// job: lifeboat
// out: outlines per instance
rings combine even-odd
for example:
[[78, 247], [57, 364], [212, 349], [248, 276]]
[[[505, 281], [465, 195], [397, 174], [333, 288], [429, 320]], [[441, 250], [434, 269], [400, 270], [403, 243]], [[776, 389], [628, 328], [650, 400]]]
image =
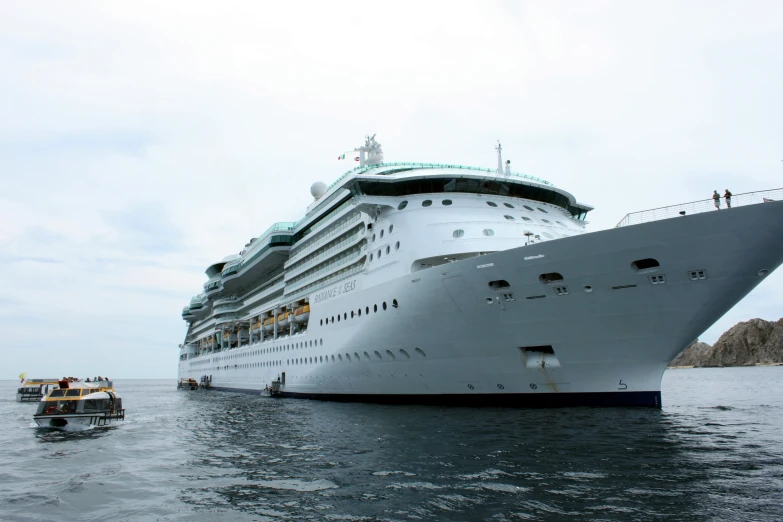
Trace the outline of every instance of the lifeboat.
[[274, 329], [274, 318], [270, 317], [263, 322], [263, 327], [265, 331], [273, 331]]
[[51, 390], [38, 404], [38, 409], [32, 418], [38, 426], [43, 427], [66, 428], [66, 426], [106, 426], [118, 420], [125, 420], [125, 410], [122, 406], [122, 398], [115, 392], [112, 381], [103, 380], [89, 383], [60, 381], [59, 388]]
[[257, 322], [252, 324], [252, 331], [254, 334], [259, 332], [260, 329], [262, 325], [260, 320]]
[[278, 326], [284, 328], [288, 327], [290, 322], [289, 319], [291, 313], [287, 311], [281, 314], [279, 314], [277, 319], [278, 321]]
[[302, 307], [298, 308], [294, 311], [294, 321], [297, 323], [304, 323], [308, 322], [309, 317], [310, 313], [310, 308], [308, 303]]

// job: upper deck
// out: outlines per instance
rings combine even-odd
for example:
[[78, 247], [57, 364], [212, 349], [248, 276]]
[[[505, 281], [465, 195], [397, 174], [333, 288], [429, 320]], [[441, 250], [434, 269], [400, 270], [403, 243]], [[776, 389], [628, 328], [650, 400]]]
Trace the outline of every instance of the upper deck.
[[[648, 222], [729, 208], [724, 197], [720, 197], [718, 208], [713, 198], [651, 209], [628, 214], [617, 223], [616, 227], [635, 225]], [[751, 192], [732, 195], [730, 199], [730, 207], [736, 207], [783, 200], [783, 188]]]

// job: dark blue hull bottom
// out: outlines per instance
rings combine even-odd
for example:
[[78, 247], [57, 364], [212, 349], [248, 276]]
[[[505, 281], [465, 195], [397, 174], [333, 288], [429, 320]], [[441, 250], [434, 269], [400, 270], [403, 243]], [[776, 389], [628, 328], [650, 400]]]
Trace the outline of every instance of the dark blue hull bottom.
[[[458, 394], [424, 395], [399, 394], [391, 395], [327, 394], [283, 392], [281, 397], [343, 402], [357, 402], [389, 404], [443, 405], [447, 406], [548, 408], [584, 406], [611, 407], [661, 407], [661, 391], [643, 392], [561, 393], [485, 394]], [[260, 390], [218, 387], [212, 386], [212, 390], [260, 395]]]

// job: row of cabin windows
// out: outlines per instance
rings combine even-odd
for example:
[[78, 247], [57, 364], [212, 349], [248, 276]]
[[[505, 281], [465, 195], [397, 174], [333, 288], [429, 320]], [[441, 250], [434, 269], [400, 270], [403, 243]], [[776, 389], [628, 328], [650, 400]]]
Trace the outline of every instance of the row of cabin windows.
[[[398, 210], [402, 210], [407, 207], [409, 201], [405, 200], [398, 205]], [[431, 206], [432, 202], [431, 200], [425, 200], [421, 203], [423, 207], [427, 207]], [[494, 207], [498, 206], [494, 201], [486, 201], [487, 205]], [[512, 215], [504, 215], [505, 219], [512, 221], [516, 219]], [[535, 209], [527, 205], [521, 205], [526, 209], [535, 213]], [[443, 200], [442, 205], [451, 205], [453, 201], [449, 200]], [[547, 210], [540, 207], [536, 207], [537, 210], [543, 213], [548, 213]], [[509, 208], [514, 209], [514, 205], [507, 203], [502, 204]], [[532, 219], [525, 216], [521, 216], [524, 221], [532, 221]], [[542, 222], [549, 224], [551, 224], [551, 221], [542, 218]], [[559, 221], [555, 222], [562, 226], [567, 226]], [[375, 240], [375, 235], [373, 235], [373, 243]], [[381, 237], [383, 237], [383, 231], [381, 231]]]
[[[377, 250], [377, 259], [380, 259], [382, 256], [382, 249]], [[375, 257], [375, 253], [371, 253], [369, 257], [369, 262], [372, 262]], [[395, 245], [395, 251], [398, 251], [400, 247], [400, 243], [398, 240]], [[387, 245], [385, 251], [388, 256], [390, 253], [391, 247]]]
[[[394, 226], [392, 223], [389, 227], [388, 232], [390, 235], [393, 231]], [[384, 229], [381, 229], [380, 234], [380, 235], [381, 240], [384, 236]], [[376, 240], [376, 234], [373, 234], [372, 238], [372, 242], [375, 242]]]
[[[335, 323], [335, 316], [332, 316], [330, 322], [330, 318], [321, 319], [320, 323], [322, 327], [324, 324]], [[351, 311], [350, 316], [351, 318], [358, 317], [362, 317], [362, 310], [360, 307], [357, 312]], [[393, 299], [392, 303], [392, 307], [396, 308], [400, 305], [397, 300]], [[370, 308], [368, 305], [365, 309], [365, 315], [370, 315]], [[346, 311], [342, 316], [343, 321], [348, 319], [348, 314]], [[387, 303], [384, 301], [382, 304], [382, 310], [387, 310]], [[373, 307], [373, 312], [376, 313], [378, 312], [378, 306], [376, 303]], [[342, 317], [338, 313], [336, 317], [336, 322], [340, 322]]]
[[[331, 355], [331, 360], [329, 355], [294, 359], [285, 362], [288, 364], [298, 365], [303, 364], [313, 364], [333, 362], [343, 362], [343, 360], [350, 362], [354, 361], [359, 362], [362, 358], [357, 351], [353, 353], [353, 359], [350, 353], [345, 353], [345, 360], [341, 354]], [[376, 360], [384, 360], [384, 355], [391, 360], [396, 360], [397, 356], [392, 351], [387, 349], [384, 354], [376, 349], [373, 353]], [[403, 349], [399, 349], [399, 353], [402, 360], [410, 359], [409, 353]], [[367, 362], [374, 360], [367, 351], [363, 351], [364, 358]], [[415, 350], [417, 354], [426, 359], [424, 351], [417, 347]]]
[[258, 355], [262, 355], [268, 353], [278, 352], [317, 346], [319, 345], [323, 346], [323, 338], [320, 339], [310, 340], [274, 347], [242, 353], [219, 357], [214, 360], [218, 361], [227, 360]]
[[[453, 238], [458, 239], [463, 237], [465, 233], [463, 229], [457, 229], [453, 231]], [[495, 233], [493, 229], [483, 229], [481, 233], [485, 236], [490, 237], [494, 236]], [[550, 239], [554, 239], [554, 236], [548, 232], [545, 231], [541, 233], [546, 237]], [[532, 232], [526, 231], [521, 235], [528, 236], [535, 236]]]

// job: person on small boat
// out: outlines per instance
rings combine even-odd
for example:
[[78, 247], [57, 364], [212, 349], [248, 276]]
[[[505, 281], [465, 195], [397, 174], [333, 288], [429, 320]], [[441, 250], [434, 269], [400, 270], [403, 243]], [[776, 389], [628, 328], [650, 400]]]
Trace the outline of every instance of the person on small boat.
[[89, 377], [87, 377], [85, 382], [89, 382], [87, 383], [91, 382]]

